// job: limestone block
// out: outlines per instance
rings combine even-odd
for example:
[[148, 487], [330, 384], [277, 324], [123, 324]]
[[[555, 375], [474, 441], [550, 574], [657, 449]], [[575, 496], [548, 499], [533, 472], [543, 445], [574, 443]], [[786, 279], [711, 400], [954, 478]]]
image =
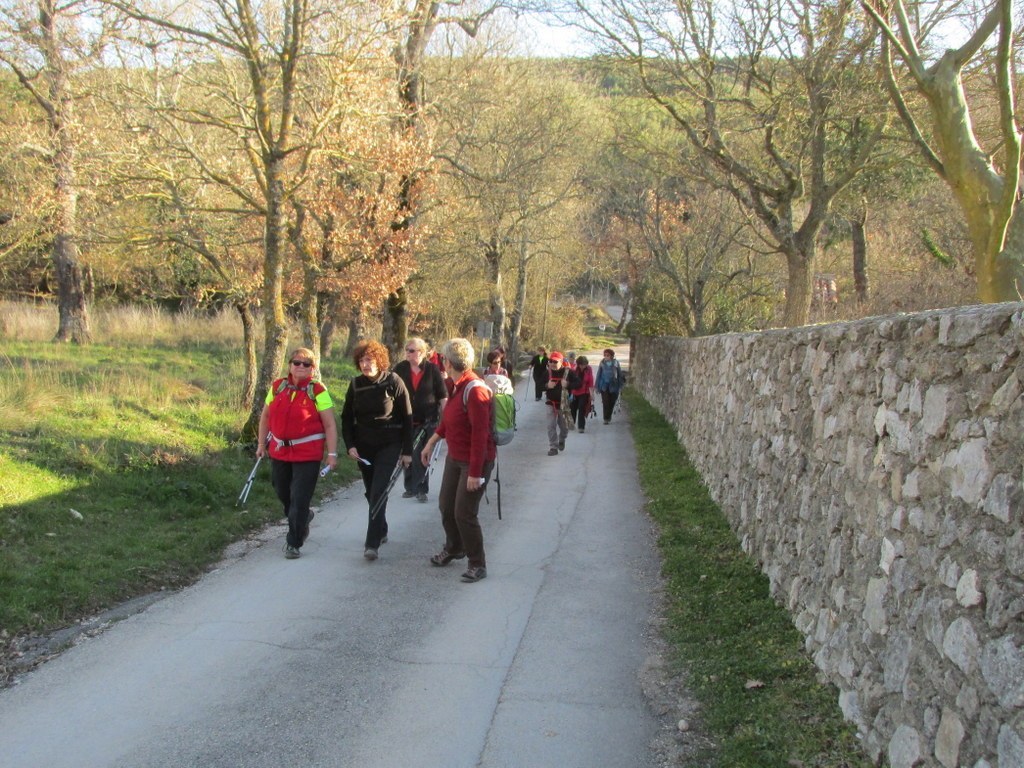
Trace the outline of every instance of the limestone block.
[[955, 449], [946, 453], [942, 465], [948, 472], [951, 493], [954, 497], [959, 498], [970, 504], [976, 504], [981, 501], [987, 488], [991, 474], [986, 455], [988, 444], [987, 440], [982, 438], [967, 440]]
[[1022, 386], [1015, 370], [1010, 375], [1005, 382], [993, 395], [991, 401], [991, 405], [993, 409], [999, 412], [1006, 411], [1022, 395]]
[[950, 624], [945, 633], [942, 646], [943, 653], [965, 674], [970, 674], [974, 667], [979, 648], [979, 643], [977, 635], [969, 619], [965, 617], [959, 617]]
[[881, 554], [879, 566], [884, 573], [889, 574], [893, 562], [897, 556], [897, 546], [888, 538], [883, 538], [881, 548]]
[[884, 634], [888, 627], [885, 600], [889, 584], [888, 579], [874, 578], [869, 581], [865, 599], [865, 606], [863, 614], [864, 620], [871, 631], [878, 634]]
[[1015, 707], [1019, 708], [1024, 707], [1024, 653], [1016, 644], [1012, 635], [988, 642], [981, 654], [980, 666], [983, 678], [1001, 706], [1007, 708]]
[[908, 725], [904, 724], [898, 727], [889, 742], [888, 749], [888, 756], [890, 768], [913, 768], [921, 763], [921, 738], [917, 730]]
[[934, 754], [937, 760], [946, 768], [956, 768], [959, 764], [959, 757], [960, 747], [965, 735], [965, 729], [960, 719], [954, 711], [947, 709], [943, 709], [942, 716], [936, 733]]
[[1004, 523], [1009, 523], [1015, 509], [1018, 516], [1021, 505], [1021, 493], [1020, 484], [1009, 474], [1003, 473], [995, 476], [991, 483], [983, 505], [983, 510], [988, 514], [998, 519]]
[[1010, 573], [1019, 578], [1024, 578], [1024, 530], [1018, 528], [1015, 534], [1006, 541], [1005, 558], [1007, 568]]
[[960, 578], [956, 586], [957, 601], [964, 607], [972, 607], [980, 604], [984, 598], [984, 596], [980, 588], [980, 583], [979, 576], [976, 570], [972, 569], [967, 569]]
[[1002, 725], [1000, 729], [997, 744], [998, 766], [1024, 766], [1024, 737], [1016, 730], [1009, 725]]
[[950, 388], [945, 385], [932, 385], [927, 390], [925, 394], [921, 422], [921, 426], [927, 436], [941, 437], [946, 433], [949, 401], [950, 397]]

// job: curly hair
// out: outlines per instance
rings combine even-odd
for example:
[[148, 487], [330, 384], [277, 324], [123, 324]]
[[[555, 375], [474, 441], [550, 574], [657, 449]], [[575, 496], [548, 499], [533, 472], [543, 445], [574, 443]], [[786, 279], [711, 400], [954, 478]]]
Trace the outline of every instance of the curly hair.
[[369, 357], [375, 361], [377, 368], [381, 371], [386, 371], [390, 366], [389, 352], [385, 346], [379, 342], [374, 340], [365, 340], [357, 344], [352, 354], [352, 358], [357, 368], [359, 367], [359, 361], [364, 357]]

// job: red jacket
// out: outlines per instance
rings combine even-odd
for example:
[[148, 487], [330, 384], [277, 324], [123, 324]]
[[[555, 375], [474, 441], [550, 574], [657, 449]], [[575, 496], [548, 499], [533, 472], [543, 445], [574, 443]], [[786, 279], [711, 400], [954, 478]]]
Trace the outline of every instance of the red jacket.
[[579, 396], [580, 395], [588, 394], [590, 390], [594, 387], [594, 380], [593, 373], [589, 365], [582, 368], [575, 366], [576, 373], [582, 373], [581, 377], [582, 381], [581, 386], [570, 391], [570, 394]]
[[[272, 436], [269, 445], [269, 453], [272, 458], [290, 462], [319, 461], [323, 458], [325, 438], [290, 446], [280, 446], [277, 439], [290, 440], [324, 432], [320, 411], [334, 406], [330, 396], [323, 384], [311, 381], [307, 388], [297, 389], [291, 386], [281, 386], [283, 379], [273, 381], [265, 402], [269, 405], [269, 430]], [[313, 389], [313, 398], [309, 397], [308, 388]]]
[[436, 433], [439, 437], [447, 440], [448, 453], [455, 461], [469, 462], [469, 473], [471, 477], [483, 477], [483, 463], [496, 460], [496, 449], [491, 430], [492, 391], [486, 386], [474, 386], [468, 394], [466, 406], [463, 402], [463, 394], [469, 380], [481, 378], [471, 371], [467, 371], [455, 383], [454, 391], [448, 400]]

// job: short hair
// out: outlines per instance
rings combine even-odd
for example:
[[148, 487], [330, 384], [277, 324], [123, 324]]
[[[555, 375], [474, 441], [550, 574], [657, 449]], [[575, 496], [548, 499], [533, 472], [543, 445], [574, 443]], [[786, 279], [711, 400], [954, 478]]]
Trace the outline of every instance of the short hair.
[[496, 361], [501, 362], [503, 359], [503, 353], [498, 350], [494, 350], [488, 353], [487, 360], [488, 364], [492, 364]]
[[466, 338], [454, 338], [447, 341], [443, 347], [442, 353], [453, 369], [461, 373], [473, 367], [475, 359], [475, 352], [471, 343]]
[[387, 348], [379, 342], [374, 340], [365, 340], [358, 343], [352, 354], [352, 358], [357, 368], [361, 359], [367, 356], [374, 360], [379, 370], [384, 371], [388, 369], [390, 365], [390, 360]]
[[613, 349], [607, 348], [603, 350], [603, 354], [611, 355], [613, 358], [615, 354]]
[[589, 361], [587, 357], [582, 355], [576, 358], [576, 363], [579, 365], [589, 365]]
[[314, 353], [310, 348], [300, 347], [290, 351], [288, 358], [289, 363], [298, 356], [309, 361], [313, 362], [315, 368], [316, 362], [316, 358]]
[[405, 345], [408, 346], [411, 344], [413, 346], [419, 351], [426, 352], [428, 348], [427, 344], [422, 338], [416, 337], [411, 337], [406, 340]]

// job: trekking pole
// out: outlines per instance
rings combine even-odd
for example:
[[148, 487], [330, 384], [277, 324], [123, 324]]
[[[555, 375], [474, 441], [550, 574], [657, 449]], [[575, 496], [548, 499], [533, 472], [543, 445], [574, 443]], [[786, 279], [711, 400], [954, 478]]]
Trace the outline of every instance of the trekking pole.
[[236, 507], [246, 502], [251, 489], [259, 466], [263, 457], [261, 454], [257, 459], [244, 485], [236, 503]]
[[435, 463], [439, 455], [441, 446], [441, 439], [435, 445], [433, 449], [427, 465], [427, 471], [432, 473], [434, 469]]
[[402, 473], [404, 468], [400, 458], [383, 492], [378, 498], [370, 512], [370, 519], [373, 520], [379, 512], [388, 497], [398, 478]]

